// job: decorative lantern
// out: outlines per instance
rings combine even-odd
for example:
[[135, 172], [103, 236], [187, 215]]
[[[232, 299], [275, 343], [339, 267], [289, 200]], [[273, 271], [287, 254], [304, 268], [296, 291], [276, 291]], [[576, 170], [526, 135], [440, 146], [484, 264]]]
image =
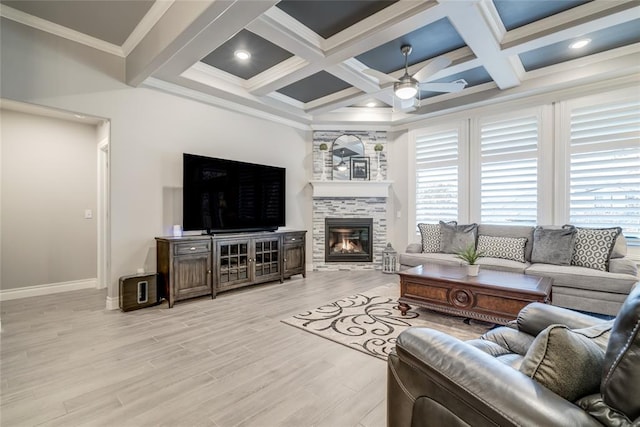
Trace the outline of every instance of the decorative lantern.
[[388, 243], [382, 254], [382, 273], [396, 273], [399, 268], [399, 259], [397, 251], [394, 250], [391, 244], [392, 243]]

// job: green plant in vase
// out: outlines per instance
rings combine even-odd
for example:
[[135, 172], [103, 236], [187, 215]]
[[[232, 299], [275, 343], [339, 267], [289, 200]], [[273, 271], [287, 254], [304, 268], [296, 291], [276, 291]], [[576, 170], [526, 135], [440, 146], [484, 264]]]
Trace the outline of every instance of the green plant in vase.
[[477, 276], [478, 274], [479, 267], [476, 263], [480, 257], [481, 257], [485, 254], [481, 251], [478, 251], [474, 243], [472, 243], [466, 248], [456, 253], [456, 257], [464, 261], [468, 264], [467, 269], [467, 274], [470, 276]]

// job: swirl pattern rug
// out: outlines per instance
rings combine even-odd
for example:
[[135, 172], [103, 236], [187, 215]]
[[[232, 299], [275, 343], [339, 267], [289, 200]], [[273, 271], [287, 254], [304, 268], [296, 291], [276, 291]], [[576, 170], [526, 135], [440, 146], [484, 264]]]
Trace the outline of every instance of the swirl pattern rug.
[[441, 314], [421, 308], [413, 307], [403, 317], [397, 307], [399, 292], [397, 285], [378, 287], [365, 292], [349, 296], [282, 320], [282, 322], [291, 325], [378, 358], [385, 360], [395, 344], [397, 336], [404, 330], [413, 326], [432, 328], [464, 340], [477, 338], [491, 328], [493, 324], [472, 320], [467, 324], [462, 317]]

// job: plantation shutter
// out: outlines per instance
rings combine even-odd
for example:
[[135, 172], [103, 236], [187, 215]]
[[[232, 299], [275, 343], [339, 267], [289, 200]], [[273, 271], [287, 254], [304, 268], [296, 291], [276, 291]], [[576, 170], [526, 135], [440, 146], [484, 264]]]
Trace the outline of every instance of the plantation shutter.
[[445, 221], [456, 220], [458, 216], [458, 191], [459, 129], [452, 129], [444, 131], [421, 136], [416, 139], [416, 150], [415, 154], [416, 170], [416, 224], [421, 223], [437, 223], [441, 220]]
[[570, 142], [570, 222], [575, 225], [590, 227], [606, 227], [621, 226], [626, 237], [632, 241], [640, 238], [640, 101], [635, 100], [627, 102], [618, 102], [572, 109], [571, 113]]
[[537, 221], [537, 210], [538, 188], [537, 180], [538, 162], [538, 119], [535, 115], [505, 120], [481, 123], [481, 222], [496, 224], [536, 225]]

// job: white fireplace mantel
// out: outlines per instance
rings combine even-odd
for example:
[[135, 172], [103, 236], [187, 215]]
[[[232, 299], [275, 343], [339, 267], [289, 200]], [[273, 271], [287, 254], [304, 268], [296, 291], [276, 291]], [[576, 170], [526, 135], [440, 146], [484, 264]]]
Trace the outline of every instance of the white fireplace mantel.
[[393, 181], [344, 181], [336, 180], [328, 181], [314, 180], [310, 182], [313, 188], [313, 198], [320, 198], [332, 197], [341, 198], [368, 197], [387, 198], [390, 186]]

